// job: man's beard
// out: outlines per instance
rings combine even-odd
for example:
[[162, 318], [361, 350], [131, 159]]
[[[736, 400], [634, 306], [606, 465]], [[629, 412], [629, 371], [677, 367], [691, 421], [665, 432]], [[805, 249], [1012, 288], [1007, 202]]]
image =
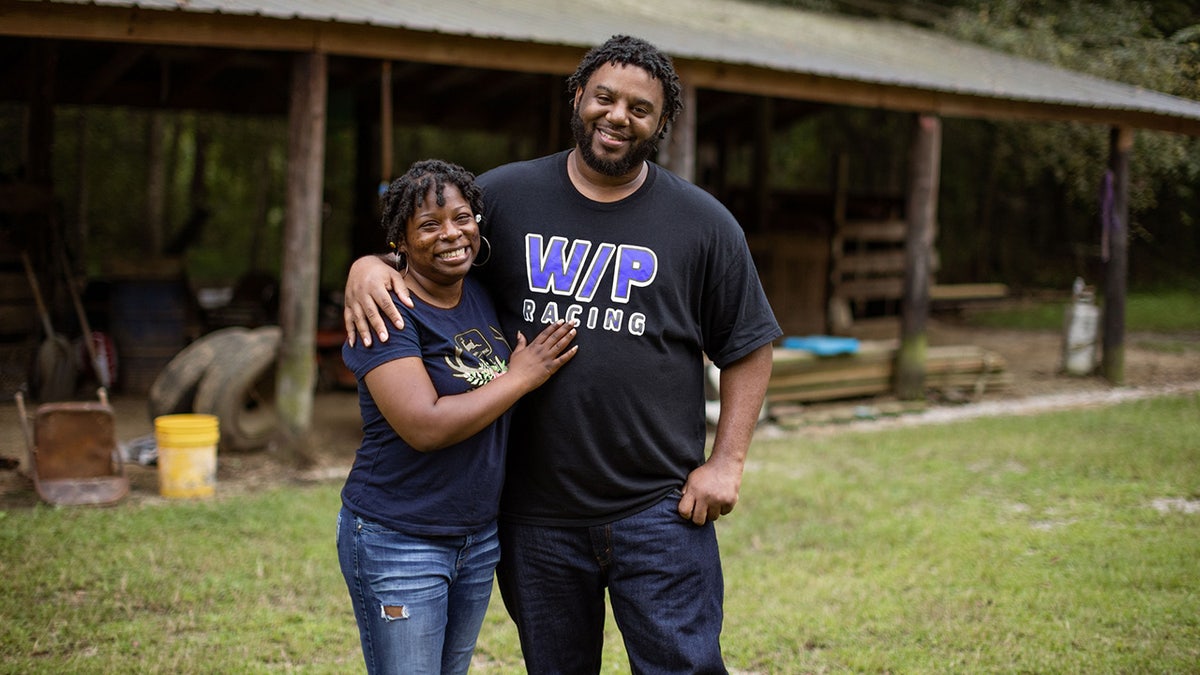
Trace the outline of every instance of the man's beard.
[[657, 150], [656, 136], [636, 143], [620, 158], [613, 160], [603, 159], [597, 156], [592, 146], [592, 138], [597, 131], [588, 132], [576, 107], [570, 119], [570, 125], [574, 140], [584, 161], [591, 169], [605, 176], [618, 177], [626, 175], [634, 171]]

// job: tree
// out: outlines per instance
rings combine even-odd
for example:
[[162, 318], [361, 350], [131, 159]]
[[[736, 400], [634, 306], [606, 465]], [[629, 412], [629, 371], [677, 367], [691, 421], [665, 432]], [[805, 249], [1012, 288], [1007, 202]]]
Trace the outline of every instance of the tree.
[[[1098, 191], [1107, 162], [1108, 130], [1094, 125], [947, 120], [940, 216], [941, 281], [1001, 280], [1014, 285], [1065, 285], [1075, 274], [1095, 275], [1099, 250]], [[1192, 99], [1200, 99], [1200, 1], [1184, 0], [1083, 2], [1079, 0], [917, 0], [884, 3], [877, 0], [779, 0], [783, 4], [813, 10], [908, 22], [969, 42], [1077, 71]], [[1185, 282], [1199, 284], [1195, 270], [1200, 269], [1200, 199], [1194, 187], [1200, 183], [1200, 139], [1146, 131], [1138, 132], [1132, 161], [1130, 197], [1131, 279], [1144, 285]]]
[[[1150, 3], [1002, 0], [998, 2], [962, 2], [937, 28], [958, 38], [1073, 70], [1189, 98], [1200, 98], [1200, 3], [1179, 1]], [[1018, 195], [1005, 191], [998, 196], [993, 207], [1011, 214], [1023, 210], [1021, 221], [1043, 232], [1061, 228], [1068, 239], [1065, 253], [1079, 259], [1081, 245], [1099, 243], [1098, 189], [1106, 162], [1108, 130], [1081, 124], [1000, 124], [991, 125], [990, 158], [1004, 158], [999, 173], [1012, 173], [1016, 184], [1028, 187]], [[1130, 201], [1131, 277], [1146, 284], [1177, 283], [1185, 278], [1193, 282], [1200, 241], [1196, 233], [1200, 211], [1194, 188], [1200, 178], [1200, 140], [1179, 135], [1139, 131], [1132, 160]], [[1020, 198], [1035, 195], [1051, 200], [1033, 209]], [[1006, 218], [992, 223], [1000, 227], [1015, 222]], [[1004, 240], [1000, 232], [991, 232], [993, 239]], [[1077, 263], [1073, 273], [1088, 271]], [[1031, 240], [1020, 236], [1022, 246]]]

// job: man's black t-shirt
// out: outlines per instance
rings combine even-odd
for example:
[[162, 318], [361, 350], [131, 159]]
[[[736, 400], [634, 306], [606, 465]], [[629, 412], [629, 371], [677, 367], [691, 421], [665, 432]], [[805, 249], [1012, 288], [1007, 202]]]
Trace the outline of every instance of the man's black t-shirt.
[[704, 461], [705, 438], [703, 353], [721, 368], [782, 335], [751, 260], [743, 231], [726, 208], [706, 192], [652, 163], [642, 187], [619, 202], [601, 203], [587, 199], [571, 185], [566, 171], [567, 151], [535, 160], [505, 165], [478, 177], [485, 191], [484, 232], [493, 247], [489, 260], [476, 270], [493, 295], [504, 332], [511, 338], [518, 329], [529, 339], [557, 318], [577, 321], [579, 353], [563, 369], [518, 403], [512, 422], [507, 477], [501, 506], [502, 518], [541, 525], [591, 525], [611, 521], [639, 511], [681, 486], [690, 472]]

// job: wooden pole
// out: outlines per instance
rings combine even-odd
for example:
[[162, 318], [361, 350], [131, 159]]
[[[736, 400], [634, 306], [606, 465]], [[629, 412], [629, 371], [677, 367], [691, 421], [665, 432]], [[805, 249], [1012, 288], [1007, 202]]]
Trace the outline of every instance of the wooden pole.
[[908, 200], [908, 228], [905, 252], [906, 271], [901, 321], [901, 338], [896, 367], [896, 394], [899, 399], [913, 400], [923, 398], [927, 344], [926, 326], [930, 303], [930, 273], [936, 229], [937, 205], [940, 173], [941, 129], [940, 119], [931, 115], [919, 115], [916, 120], [911, 157], [911, 167]]
[[770, 172], [770, 156], [773, 145], [771, 136], [774, 125], [774, 105], [771, 99], [764, 97], [758, 97], [755, 102], [754, 137], [754, 146], [751, 185], [753, 197], [751, 208], [754, 231], [760, 233], [768, 232], [770, 228], [771, 201]]
[[1128, 262], [1128, 212], [1129, 162], [1133, 144], [1133, 129], [1126, 127], [1113, 127], [1110, 134], [1110, 149], [1109, 168], [1112, 174], [1112, 190], [1111, 211], [1103, 215], [1107, 246], [1105, 253], [1105, 292], [1103, 326], [1101, 373], [1111, 384], [1118, 385], [1124, 384], [1124, 341]]
[[683, 108], [668, 133], [666, 141], [666, 167], [674, 173], [691, 182], [695, 182], [696, 170], [696, 87], [685, 82], [682, 87]]
[[829, 247], [829, 270], [827, 282], [826, 309], [826, 330], [833, 335], [843, 335], [850, 329], [852, 322], [852, 313], [849, 301], [841, 294], [842, 274], [842, 261], [845, 255], [844, 248], [845, 244], [844, 233], [849, 175], [849, 155], [840, 151], [835, 160], [833, 186], [833, 201], [832, 224]]
[[381, 189], [392, 181], [393, 173], [393, 108], [392, 61], [384, 60], [381, 65], [380, 96], [381, 101], [380, 112]]
[[166, 158], [164, 144], [164, 135], [165, 125], [162, 110], [150, 110], [147, 122], [147, 166], [145, 224], [148, 235], [148, 248], [147, 253], [153, 257], [162, 256], [165, 246], [165, 197], [167, 190]]
[[383, 244], [384, 237], [380, 225], [381, 208], [380, 187], [386, 177], [378, 174], [383, 161], [380, 155], [382, 149], [380, 114], [381, 104], [371, 95], [355, 101], [353, 112], [356, 132], [354, 139], [354, 174], [353, 225], [351, 229], [351, 257], [344, 262], [346, 270], [354, 259], [363, 255], [379, 253], [386, 250]]
[[303, 460], [308, 450], [304, 443], [312, 421], [312, 406], [316, 380], [315, 341], [318, 295], [327, 95], [327, 57], [324, 53], [309, 52], [295, 55], [293, 61], [289, 118], [288, 182], [280, 296], [280, 323], [282, 334], [276, 379], [276, 396], [280, 419], [280, 448], [286, 458], [295, 461]]
[[544, 143], [541, 154], [550, 154], [563, 150], [564, 136], [564, 126], [568, 119], [564, 111], [566, 102], [571, 99], [565, 96], [564, 88], [559, 77], [551, 77], [547, 79], [549, 87], [549, 104], [545, 126]]
[[28, 69], [29, 81], [29, 105], [26, 132], [26, 144], [24, 150], [25, 179], [41, 187], [50, 187], [52, 183], [52, 162], [54, 142], [55, 90], [56, 76], [59, 60], [58, 41], [38, 40], [31, 51], [32, 68]]
[[75, 254], [81, 258], [86, 254], [88, 239], [90, 234], [89, 219], [89, 184], [88, 180], [90, 128], [88, 124], [88, 112], [86, 107], [80, 107], [77, 114], [77, 131], [76, 166], [77, 172], [75, 184], [75, 207], [76, 215], [73, 234], [68, 235], [68, 239], [76, 243]]

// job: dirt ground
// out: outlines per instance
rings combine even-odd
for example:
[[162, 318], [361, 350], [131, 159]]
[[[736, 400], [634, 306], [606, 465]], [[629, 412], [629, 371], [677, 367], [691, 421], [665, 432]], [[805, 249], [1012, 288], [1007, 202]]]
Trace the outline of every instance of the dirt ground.
[[[997, 352], [1005, 359], [1013, 382], [1004, 389], [985, 392], [979, 399], [949, 403], [935, 396], [925, 411], [873, 423], [882, 428], [896, 424], [932, 422], [983, 414], [1009, 414], [1053, 408], [1106, 404], [1126, 399], [1175, 392], [1200, 391], [1200, 334], [1164, 336], [1132, 333], [1126, 336], [1125, 385], [1115, 388], [1100, 377], [1073, 377], [1062, 374], [1062, 334], [1054, 333], [970, 328], [954, 320], [942, 319], [930, 323], [931, 345], [974, 345]], [[342, 479], [348, 470], [360, 437], [356, 394], [352, 391], [318, 392], [314, 405], [314, 425], [311, 437], [312, 461], [300, 467], [284, 460], [278, 450], [269, 449], [250, 453], [221, 453], [218, 458], [217, 497], [283, 484]], [[26, 445], [15, 403], [3, 400], [0, 405], [0, 509], [31, 507], [38, 502], [31, 483], [18, 465], [24, 460]], [[115, 411], [118, 441], [125, 444], [153, 435], [153, 427], [144, 398], [117, 394], [111, 398]], [[131, 463], [126, 465], [131, 482], [130, 501], [159, 502], [157, 470]], [[866, 421], [823, 428], [804, 428], [786, 433], [826, 433], [873, 424]], [[766, 423], [760, 432], [764, 434], [785, 433]], [[839, 403], [870, 406], [871, 400], [852, 400]]]

